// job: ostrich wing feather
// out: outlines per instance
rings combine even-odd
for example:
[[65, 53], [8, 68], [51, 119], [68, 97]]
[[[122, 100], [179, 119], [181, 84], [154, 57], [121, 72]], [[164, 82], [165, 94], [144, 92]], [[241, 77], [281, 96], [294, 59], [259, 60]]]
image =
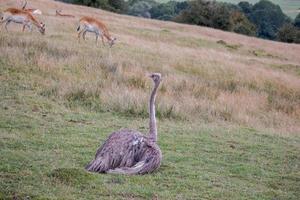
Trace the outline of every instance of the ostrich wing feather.
[[148, 144], [143, 157], [141, 161], [137, 162], [134, 166], [130, 167], [126, 167], [116, 168], [108, 171], [108, 173], [119, 174], [143, 174], [150, 173], [154, 171], [158, 168], [160, 167], [162, 156], [161, 152], [159, 148], [156, 144], [152, 143]]
[[118, 167], [130, 167], [136, 164], [141, 159], [144, 154], [146, 144], [145, 141], [145, 137], [139, 132], [127, 129], [123, 129], [116, 132], [112, 133], [102, 146], [98, 149], [94, 160], [89, 163], [86, 167], [87, 170], [97, 172], [105, 172], [110, 169], [114, 169]]

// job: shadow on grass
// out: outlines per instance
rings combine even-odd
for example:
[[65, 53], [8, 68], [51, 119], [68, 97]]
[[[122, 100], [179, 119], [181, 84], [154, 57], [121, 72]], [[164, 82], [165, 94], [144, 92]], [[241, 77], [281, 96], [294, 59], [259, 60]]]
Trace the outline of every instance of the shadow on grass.
[[89, 183], [90, 182], [95, 180], [96, 178], [96, 176], [83, 170], [84, 169], [72, 168], [58, 168], [49, 173], [48, 176], [57, 180], [62, 183], [69, 185], [84, 185]]

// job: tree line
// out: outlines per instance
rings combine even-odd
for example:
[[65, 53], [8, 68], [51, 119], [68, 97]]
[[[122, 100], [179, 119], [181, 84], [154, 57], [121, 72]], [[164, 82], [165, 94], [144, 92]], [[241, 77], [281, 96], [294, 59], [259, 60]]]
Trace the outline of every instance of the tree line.
[[204, 26], [210, 27], [227, 31], [235, 32], [240, 34], [291, 43], [300, 43], [300, 12], [294, 20], [284, 14], [279, 5], [276, 5], [268, 0], [261, 0], [254, 4], [252, 4], [244, 0], [237, 4], [226, 3], [214, 1], [202, 0], [192, 0], [180, 2], [174, 1], [170, 1], [166, 3], [159, 3], [154, 0], [63, 0], [61, 1], [99, 8], [123, 14], [127, 14], [146, 18], [150, 18]]

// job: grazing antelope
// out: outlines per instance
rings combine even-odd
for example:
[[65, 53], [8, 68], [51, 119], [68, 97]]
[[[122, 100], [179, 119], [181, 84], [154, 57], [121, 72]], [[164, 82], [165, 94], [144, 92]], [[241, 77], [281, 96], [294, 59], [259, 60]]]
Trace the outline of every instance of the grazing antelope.
[[92, 32], [96, 34], [96, 45], [98, 41], [98, 37], [101, 36], [102, 41], [103, 45], [105, 45], [104, 41], [104, 37], [107, 39], [110, 47], [115, 43], [116, 38], [115, 38], [110, 35], [106, 26], [104, 23], [98, 20], [91, 17], [82, 17], [79, 21], [79, 25], [77, 29], [78, 34], [78, 38], [80, 41], [81, 33], [84, 40], [85, 40], [86, 31], [87, 32]]
[[45, 24], [36, 20], [31, 13], [26, 11], [14, 8], [9, 8], [5, 10], [2, 15], [0, 24], [4, 23], [5, 21], [5, 27], [6, 31], [8, 31], [7, 26], [12, 22], [20, 24], [23, 24], [23, 33], [25, 29], [25, 27], [28, 27], [32, 32], [32, 24], [36, 26], [41, 34], [45, 34]]
[[61, 10], [56, 10], [56, 16], [67, 17], [75, 18], [75, 16], [73, 15], [68, 14], [64, 14], [60, 13], [63, 11]]
[[37, 15], [35, 14], [41, 15], [42, 14], [41, 10], [37, 9], [30, 8], [26, 9], [27, 3], [27, 1], [25, 0], [23, 7], [22, 5], [22, 10], [29, 12], [32, 14]]

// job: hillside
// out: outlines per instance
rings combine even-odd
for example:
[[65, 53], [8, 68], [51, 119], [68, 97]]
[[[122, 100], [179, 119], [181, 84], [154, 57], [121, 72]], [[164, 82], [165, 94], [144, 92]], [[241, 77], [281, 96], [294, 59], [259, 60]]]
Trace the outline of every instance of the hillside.
[[[20, 25], [10, 24], [8, 34], [2, 25], [0, 29], [0, 151], [0, 198], [24, 198], [28, 196], [34, 199], [198, 199], [298, 199], [300, 188], [299, 182], [300, 138], [300, 45], [282, 43], [258, 39], [208, 28], [123, 16], [87, 7], [71, 5], [49, 0], [29, 1], [28, 7], [39, 8], [44, 14], [37, 17], [47, 25], [44, 37], [36, 31], [22, 33]], [[155, 174], [138, 177], [118, 176], [86, 173], [83, 168], [93, 157], [98, 145], [113, 131], [125, 127], [147, 131], [147, 106], [151, 84], [145, 74], [153, 71], [162, 73], [164, 78], [158, 94], [157, 106], [159, 141], [164, 157], [162, 167]], [[106, 22], [113, 36], [117, 37], [117, 44], [110, 50], [100, 43], [96, 47], [94, 35], [87, 33], [87, 41], [78, 43], [76, 30], [78, 18], [84, 15], [94, 16]], [[78, 16], [74, 19], [55, 17], [55, 9]], [[1, 10], [16, 5], [15, 0], [0, 1]]]

